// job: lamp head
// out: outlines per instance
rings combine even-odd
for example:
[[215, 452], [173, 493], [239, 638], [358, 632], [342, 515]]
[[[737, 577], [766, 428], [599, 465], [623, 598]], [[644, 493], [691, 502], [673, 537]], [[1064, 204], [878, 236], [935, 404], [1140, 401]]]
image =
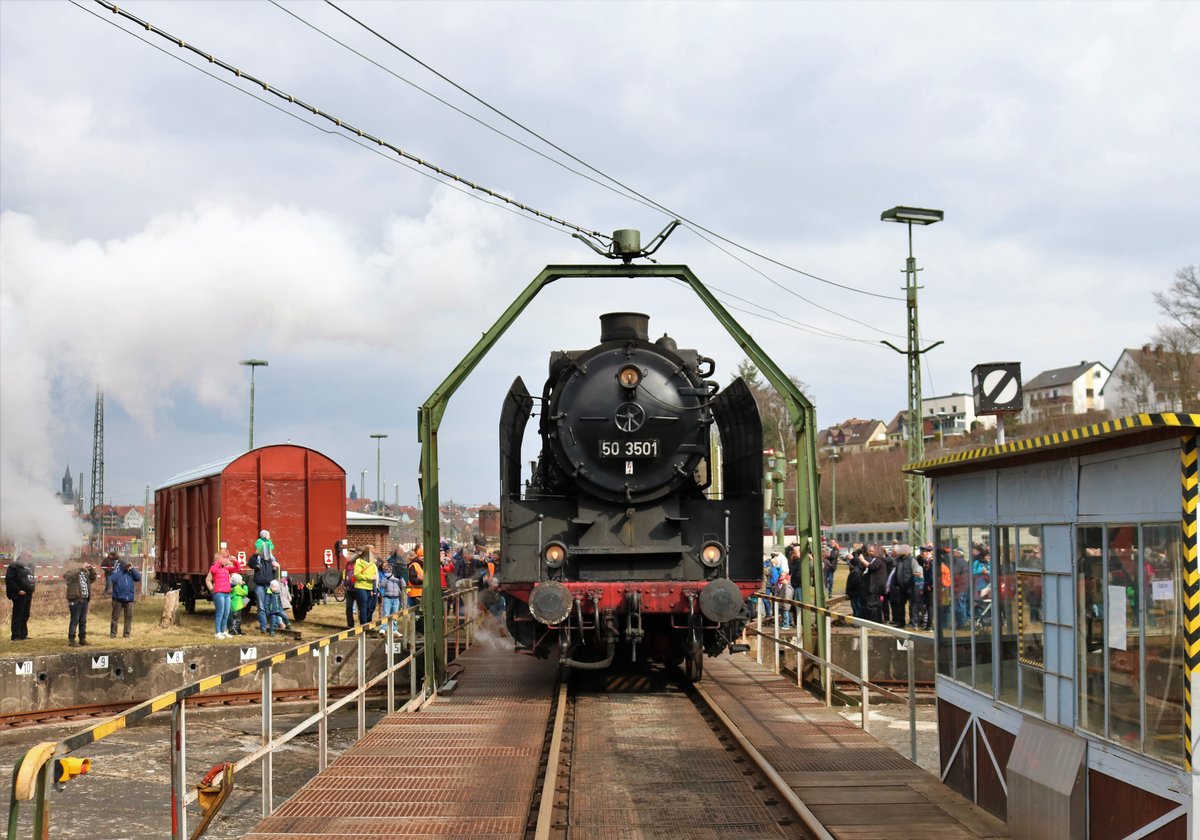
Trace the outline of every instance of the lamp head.
[[901, 206], [897, 206], [883, 212], [880, 220], [907, 224], [928, 225], [942, 221], [944, 217], [943, 211], [934, 209]]

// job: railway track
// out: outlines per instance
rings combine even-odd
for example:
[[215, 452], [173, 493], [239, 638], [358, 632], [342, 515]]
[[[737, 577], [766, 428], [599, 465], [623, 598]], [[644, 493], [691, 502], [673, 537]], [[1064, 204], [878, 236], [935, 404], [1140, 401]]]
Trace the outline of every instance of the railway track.
[[629, 692], [560, 686], [556, 713], [547, 733], [541, 793], [534, 799], [525, 840], [592, 840], [633, 837], [661, 840], [721, 838], [831, 838], [830, 834], [703, 688], [650, 675], [643, 685], [633, 685]]
[[[112, 703], [86, 704], [49, 709], [0, 714], [0, 732], [25, 727], [62, 723], [114, 716], [150, 698]], [[244, 691], [207, 694], [187, 700], [187, 707], [194, 709], [259, 705], [262, 699], [261, 690]], [[291, 689], [280, 689], [272, 692], [275, 702], [318, 701], [318, 690], [315, 686]], [[329, 687], [328, 696], [332, 701], [354, 690], [350, 687]], [[382, 695], [383, 689], [368, 692], [368, 696]]]

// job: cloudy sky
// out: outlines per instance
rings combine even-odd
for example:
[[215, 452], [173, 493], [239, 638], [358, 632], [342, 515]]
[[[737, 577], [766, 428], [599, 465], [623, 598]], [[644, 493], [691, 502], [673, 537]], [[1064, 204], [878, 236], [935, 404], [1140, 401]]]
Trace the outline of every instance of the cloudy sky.
[[[1200, 258], [1197, 205], [1200, 183], [1200, 6], [1194, 3], [346, 3], [340, 6], [425, 63], [598, 170], [728, 239], [835, 284], [826, 283], [679, 229], [657, 255], [663, 263], [686, 263], [741, 311], [734, 313], [784, 369], [807, 383], [823, 426], [851, 416], [889, 418], [905, 403], [904, 359], [878, 344], [904, 335], [904, 228], [879, 222], [879, 212], [898, 203], [944, 209], [945, 223], [916, 231], [923, 337], [946, 342], [927, 356], [926, 394], [968, 390], [970, 368], [979, 361], [1020, 360], [1027, 375], [1088, 359], [1113, 365], [1122, 347], [1142, 344], [1159, 319], [1150, 294]], [[51, 496], [66, 466], [89, 482], [94, 387], [107, 391], [106, 496], [118, 503], [140, 502], [145, 486], [246, 448], [249, 377], [237, 360], [258, 356], [255, 443], [302, 442], [330, 455], [374, 495], [376, 452], [370, 433], [384, 433], [382, 476], [389, 500], [416, 501], [416, 409], [521, 288], [547, 263], [595, 263], [592, 253], [563, 233], [450, 189], [322, 123], [241, 80], [90, 3], [3, 1], [0, 10], [0, 525], [11, 538], [62, 532]], [[234, 66], [423, 158], [591, 231], [638, 227], [647, 239], [672, 217], [569, 170], [603, 179], [495, 115], [328, 5], [314, 2], [129, 2], [121, 7]], [[669, 282], [585, 281], [553, 285], [530, 308], [452, 401], [441, 432], [443, 498], [479, 502], [497, 499], [496, 425], [501, 397], [515, 375], [540, 388], [549, 351], [594, 344], [600, 312], [633, 308], [651, 314], [651, 328], [716, 358], [723, 382], [742, 356], [687, 290]], [[514, 135], [563, 167], [499, 134]]]

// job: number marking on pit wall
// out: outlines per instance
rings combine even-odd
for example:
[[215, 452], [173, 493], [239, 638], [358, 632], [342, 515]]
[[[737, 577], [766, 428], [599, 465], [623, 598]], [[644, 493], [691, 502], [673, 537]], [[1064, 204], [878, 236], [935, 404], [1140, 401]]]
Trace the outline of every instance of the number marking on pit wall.
[[166, 654], [166, 664], [183, 664], [183, 650], [177, 651], [168, 651]]
[[106, 655], [91, 656], [91, 668], [94, 670], [106, 670], [109, 666], [109, 657]]
[[15, 662], [15, 674], [18, 676], [33, 676], [33, 661], [31, 660]]
[[257, 659], [257, 647], [240, 648], [240, 660], [244, 662], [250, 660]]

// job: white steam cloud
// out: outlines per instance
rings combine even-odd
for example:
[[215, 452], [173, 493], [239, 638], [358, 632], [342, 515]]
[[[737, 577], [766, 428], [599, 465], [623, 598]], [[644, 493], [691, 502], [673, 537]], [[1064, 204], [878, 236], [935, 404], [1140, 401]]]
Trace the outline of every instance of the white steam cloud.
[[373, 349], [400, 341], [404, 333], [394, 313], [418, 314], [423, 321], [465, 311], [494, 297], [497, 254], [515, 221], [454, 194], [436, 196], [426, 217], [392, 219], [375, 248], [365, 247], [345, 224], [322, 213], [281, 206], [248, 213], [210, 204], [152, 219], [141, 232], [121, 239], [62, 241], [45, 235], [34, 218], [10, 211], [0, 218], [0, 540], [24, 542], [40, 539], [62, 549], [78, 543], [78, 528], [51, 490], [60, 461], [50, 449], [56, 420], [51, 385], [90, 395], [97, 384], [144, 428], [152, 429], [156, 415], [168, 406], [170, 390], [182, 385], [205, 406], [231, 406], [240, 398], [239, 381], [228, 373], [247, 350], [284, 354], [329, 353], [335, 346], [369, 340]]

